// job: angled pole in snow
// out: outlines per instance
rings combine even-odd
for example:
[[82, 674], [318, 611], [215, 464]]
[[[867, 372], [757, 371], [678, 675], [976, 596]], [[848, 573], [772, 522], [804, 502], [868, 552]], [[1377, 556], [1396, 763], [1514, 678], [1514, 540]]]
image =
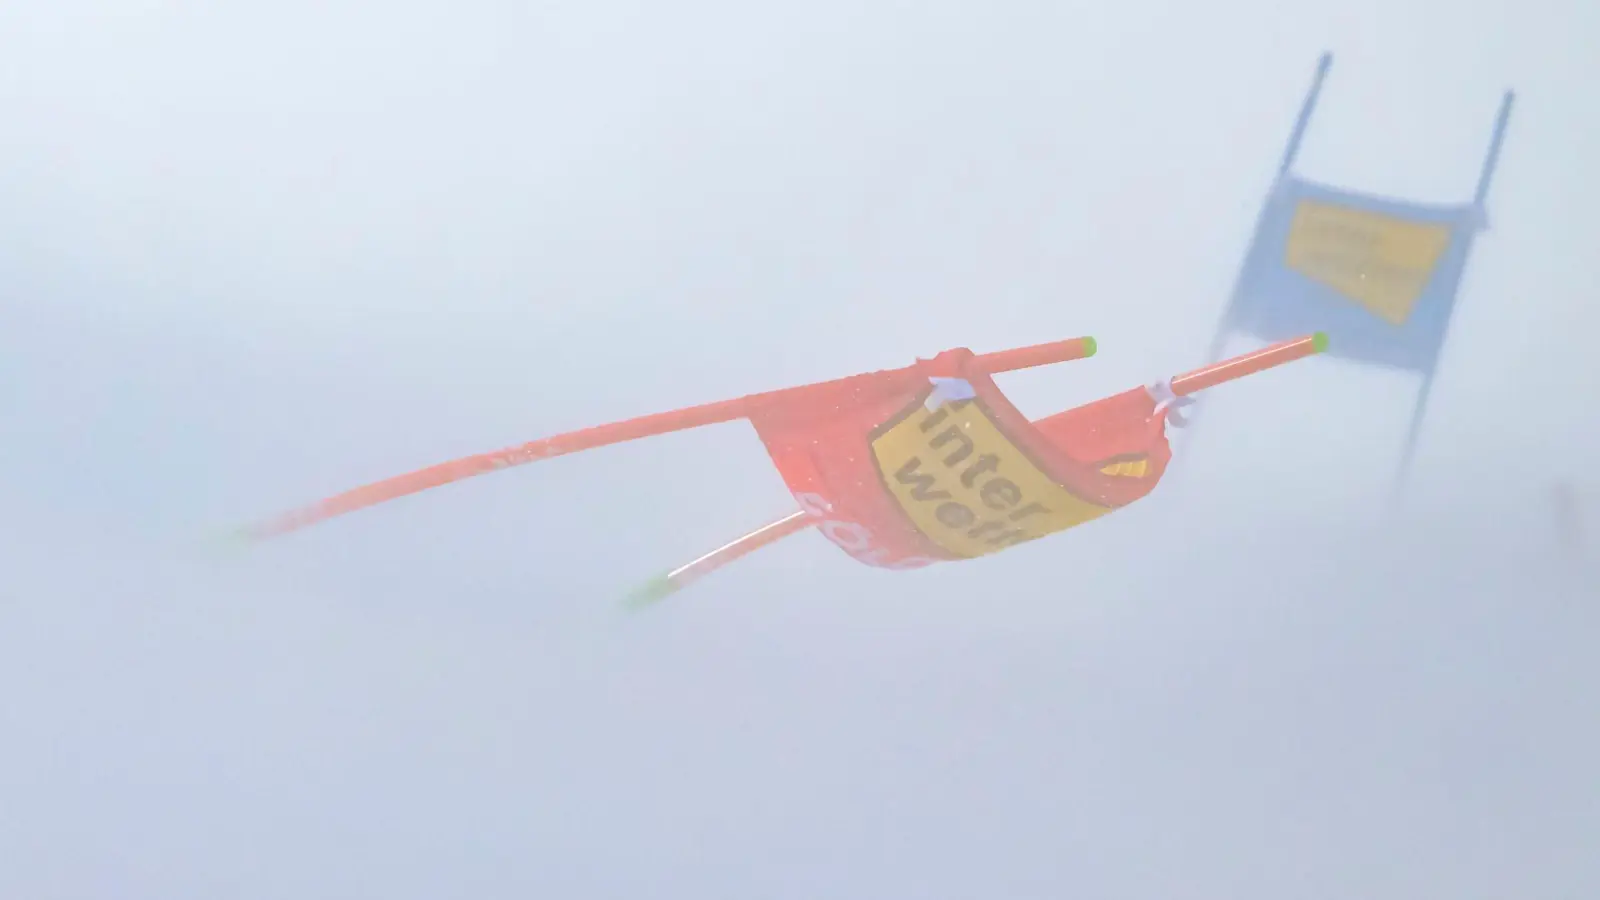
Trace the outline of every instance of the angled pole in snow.
[[[1424, 374], [1409, 424], [1400, 462], [1396, 474], [1391, 499], [1392, 503], [1398, 503], [1408, 480], [1418, 441], [1426, 416], [1438, 365], [1437, 357]], [[1504, 95], [1498, 113], [1495, 127], [1480, 174], [1474, 197], [1474, 203], [1480, 231], [1487, 227], [1487, 199], [1498, 164], [1515, 98], [1514, 92], [1508, 90]], [[1440, 339], [1440, 355], [1451, 323], [1448, 319], [1444, 326], [1446, 336]], [[1453, 307], [1449, 318], [1455, 317]]]
[[1308, 127], [1326, 77], [1331, 67], [1333, 57], [1331, 52], [1325, 52], [1319, 60], [1312, 84], [1304, 101], [1293, 132], [1284, 152], [1278, 171], [1280, 177], [1289, 174], [1293, 167]]
[[[1325, 52], [1320, 58], [1310, 86], [1303, 100], [1294, 128], [1286, 145], [1273, 181], [1273, 192], [1279, 182], [1290, 174], [1296, 161], [1333, 60], [1332, 52]], [[1262, 221], [1270, 202], [1270, 191], [1269, 202], [1264, 202], [1252, 233], [1251, 244], [1242, 260], [1231, 297], [1215, 332], [1212, 343], [1206, 355], [1205, 364], [1212, 364], [1221, 359], [1231, 332], [1234, 314], [1241, 295], [1247, 287], [1246, 283], [1261, 230]]]
[[[1319, 59], [1311, 83], [1303, 100], [1294, 127], [1286, 144], [1271, 188], [1260, 209], [1230, 295], [1205, 356], [1204, 363], [1212, 366], [1222, 359], [1233, 331], [1237, 310], [1249, 286], [1249, 276], [1254, 265], [1264, 221], [1280, 182], [1292, 172], [1333, 60], [1332, 52], [1324, 52]], [[1201, 410], [1197, 407], [1193, 412], [1187, 427], [1190, 434], [1184, 444], [1192, 446]]]

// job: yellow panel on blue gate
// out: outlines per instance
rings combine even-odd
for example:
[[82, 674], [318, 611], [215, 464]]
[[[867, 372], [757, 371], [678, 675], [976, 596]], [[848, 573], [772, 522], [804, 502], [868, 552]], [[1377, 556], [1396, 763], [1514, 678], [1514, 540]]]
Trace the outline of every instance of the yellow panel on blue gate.
[[1348, 206], [1305, 200], [1298, 203], [1290, 229], [1285, 264], [1290, 268], [1337, 291], [1396, 327], [1407, 322], [1450, 241], [1451, 234], [1449, 225], [1408, 220]]

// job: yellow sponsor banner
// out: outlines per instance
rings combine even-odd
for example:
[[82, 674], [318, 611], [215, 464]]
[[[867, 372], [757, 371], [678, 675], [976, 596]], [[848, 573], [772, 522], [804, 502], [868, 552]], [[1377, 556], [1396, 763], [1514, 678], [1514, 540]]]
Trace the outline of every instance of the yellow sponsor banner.
[[1409, 318], [1450, 241], [1449, 225], [1411, 221], [1347, 206], [1302, 199], [1297, 206], [1290, 228], [1285, 262], [1288, 267], [1343, 294], [1378, 317], [1394, 325], [1403, 325]]
[[870, 445], [885, 485], [918, 530], [950, 553], [964, 557], [980, 556], [1081, 524], [1112, 511], [1074, 496], [1034, 464], [1027, 454], [1010, 440], [979, 403], [968, 400], [945, 404], [931, 413], [919, 403], [900, 418], [877, 430]]

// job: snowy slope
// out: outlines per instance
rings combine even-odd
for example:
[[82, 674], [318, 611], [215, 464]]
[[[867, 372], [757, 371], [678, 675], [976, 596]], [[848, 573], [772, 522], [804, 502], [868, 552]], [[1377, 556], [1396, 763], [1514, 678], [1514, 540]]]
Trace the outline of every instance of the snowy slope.
[[[1600, 22], [1577, 4], [1356, 3], [1308, 11], [1262, 2], [1049, 8], [1025, 4], [369, 4], [164, 5], [57, 0], [0, 9], [0, 422], [0, 897], [1229, 897], [1579, 897], [1600, 891], [1594, 643], [1597, 568], [1557, 552], [1548, 491], [1561, 478], [1589, 486], [1600, 445], [1591, 344], [1600, 135], [1589, 107]], [[1516, 87], [1520, 104], [1440, 377], [1407, 506], [1382, 506], [1410, 399], [1408, 379], [1320, 359], [1232, 387], [1211, 406], [1173, 482], [1126, 514], [985, 560], [901, 575], [865, 570], [810, 534], [741, 563], [642, 618], [619, 614], [619, 591], [789, 507], [750, 432], [736, 424], [516, 470], [345, 520], [245, 557], [205, 555], [194, 542], [209, 530], [415, 465], [604, 420], [876, 367], [964, 344], [980, 351], [1088, 332], [1101, 341], [1096, 359], [1001, 382], [1027, 412], [1043, 414], [1198, 364], [1317, 54], [1337, 60], [1301, 161], [1308, 176], [1432, 201], [1468, 196], [1501, 89]]]

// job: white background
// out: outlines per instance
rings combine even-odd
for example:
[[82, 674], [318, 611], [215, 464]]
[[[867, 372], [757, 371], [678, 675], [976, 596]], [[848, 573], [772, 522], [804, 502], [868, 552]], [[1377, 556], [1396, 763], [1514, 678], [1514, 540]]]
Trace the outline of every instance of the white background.
[[[1565, 479], [1594, 495], [1598, 209], [1597, 14], [1581, 2], [857, 3], [158, 2], [57, 0], [0, 6], [0, 897], [1368, 898], [1579, 898], [1600, 892], [1595, 566], [1559, 553], [1550, 491]], [[740, 563], [640, 617], [615, 602], [631, 586], [792, 508], [748, 426], [732, 424], [512, 470], [347, 518], [243, 555], [206, 555], [206, 534], [376, 477], [597, 422], [911, 361], [957, 345], [983, 351], [1092, 333], [1099, 357], [1001, 380], [1023, 410], [1039, 416], [1199, 364], [1319, 53], [1337, 55], [1299, 170], [1344, 186], [1448, 203], [1470, 197], [1503, 89], [1520, 92], [1484, 235], [1470, 264], [1405, 507], [1384, 506], [1416, 380], [1320, 358], [1219, 390], [1185, 459], [1155, 495], [1114, 518], [993, 557], [909, 574], [867, 570], [810, 533]]]

